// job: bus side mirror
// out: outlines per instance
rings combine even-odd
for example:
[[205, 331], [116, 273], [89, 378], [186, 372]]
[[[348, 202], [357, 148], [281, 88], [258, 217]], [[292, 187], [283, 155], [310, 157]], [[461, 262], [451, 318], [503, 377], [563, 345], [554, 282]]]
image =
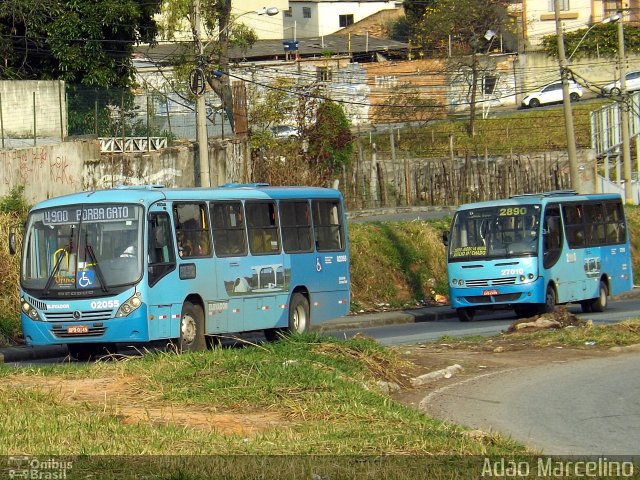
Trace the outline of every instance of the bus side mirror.
[[17, 252], [17, 245], [16, 236], [14, 231], [10, 231], [8, 240], [9, 252], [12, 256], [13, 255]]
[[442, 241], [445, 246], [448, 246], [449, 244], [449, 231], [443, 231], [442, 236]]

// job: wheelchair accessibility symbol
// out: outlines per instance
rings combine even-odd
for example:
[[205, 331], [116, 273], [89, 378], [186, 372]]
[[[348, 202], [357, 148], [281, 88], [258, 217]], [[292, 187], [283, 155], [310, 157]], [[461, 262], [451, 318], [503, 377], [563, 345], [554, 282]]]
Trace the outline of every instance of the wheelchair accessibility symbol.
[[77, 276], [77, 288], [89, 288], [94, 285], [95, 275], [93, 270], [86, 270], [81, 272]]

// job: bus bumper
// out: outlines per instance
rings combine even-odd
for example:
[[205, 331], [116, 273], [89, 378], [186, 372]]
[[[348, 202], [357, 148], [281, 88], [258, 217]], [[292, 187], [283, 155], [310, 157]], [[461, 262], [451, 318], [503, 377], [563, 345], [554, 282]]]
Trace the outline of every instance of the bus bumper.
[[545, 290], [544, 279], [540, 277], [532, 282], [511, 285], [492, 287], [479, 287], [475, 288], [459, 287], [450, 286], [450, 300], [452, 308], [491, 308], [497, 306], [505, 306], [517, 304], [545, 303]]
[[87, 343], [110, 343], [133, 342], [148, 342], [147, 309], [145, 304], [126, 317], [111, 318], [102, 321], [82, 320], [70, 322], [34, 321], [21, 312], [21, 320], [24, 339], [27, 345], [41, 345]]

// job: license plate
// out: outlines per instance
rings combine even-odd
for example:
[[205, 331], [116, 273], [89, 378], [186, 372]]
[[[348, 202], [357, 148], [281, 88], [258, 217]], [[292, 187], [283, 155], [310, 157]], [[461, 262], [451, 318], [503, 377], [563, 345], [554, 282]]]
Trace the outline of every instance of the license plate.
[[67, 327], [67, 333], [70, 334], [84, 334], [89, 332], [89, 330], [88, 325], [72, 325]]
[[498, 290], [492, 289], [494, 290], [484, 290], [483, 293], [484, 296], [489, 296], [498, 295]]

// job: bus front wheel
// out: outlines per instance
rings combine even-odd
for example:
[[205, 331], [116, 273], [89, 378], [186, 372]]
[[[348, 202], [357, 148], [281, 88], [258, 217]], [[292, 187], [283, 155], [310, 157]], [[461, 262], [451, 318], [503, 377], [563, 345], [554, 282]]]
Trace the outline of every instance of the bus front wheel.
[[180, 334], [178, 348], [180, 352], [189, 351], [199, 351], [204, 349], [206, 344], [204, 333], [204, 314], [201, 306], [190, 302], [185, 302], [182, 309], [180, 324]]
[[606, 284], [601, 281], [599, 285], [599, 294], [596, 298], [591, 301], [591, 310], [594, 312], [604, 312], [608, 305], [608, 288]]
[[545, 296], [545, 303], [541, 305], [540, 314], [550, 313], [554, 312], [557, 301], [556, 291], [552, 285], [548, 285]]
[[475, 309], [471, 308], [457, 308], [456, 312], [460, 321], [465, 322], [467, 322], [472, 321], [475, 313]]
[[289, 311], [289, 319], [288, 326], [290, 333], [303, 333], [307, 331], [310, 325], [310, 311], [309, 302], [303, 294], [297, 292], [292, 295]]

